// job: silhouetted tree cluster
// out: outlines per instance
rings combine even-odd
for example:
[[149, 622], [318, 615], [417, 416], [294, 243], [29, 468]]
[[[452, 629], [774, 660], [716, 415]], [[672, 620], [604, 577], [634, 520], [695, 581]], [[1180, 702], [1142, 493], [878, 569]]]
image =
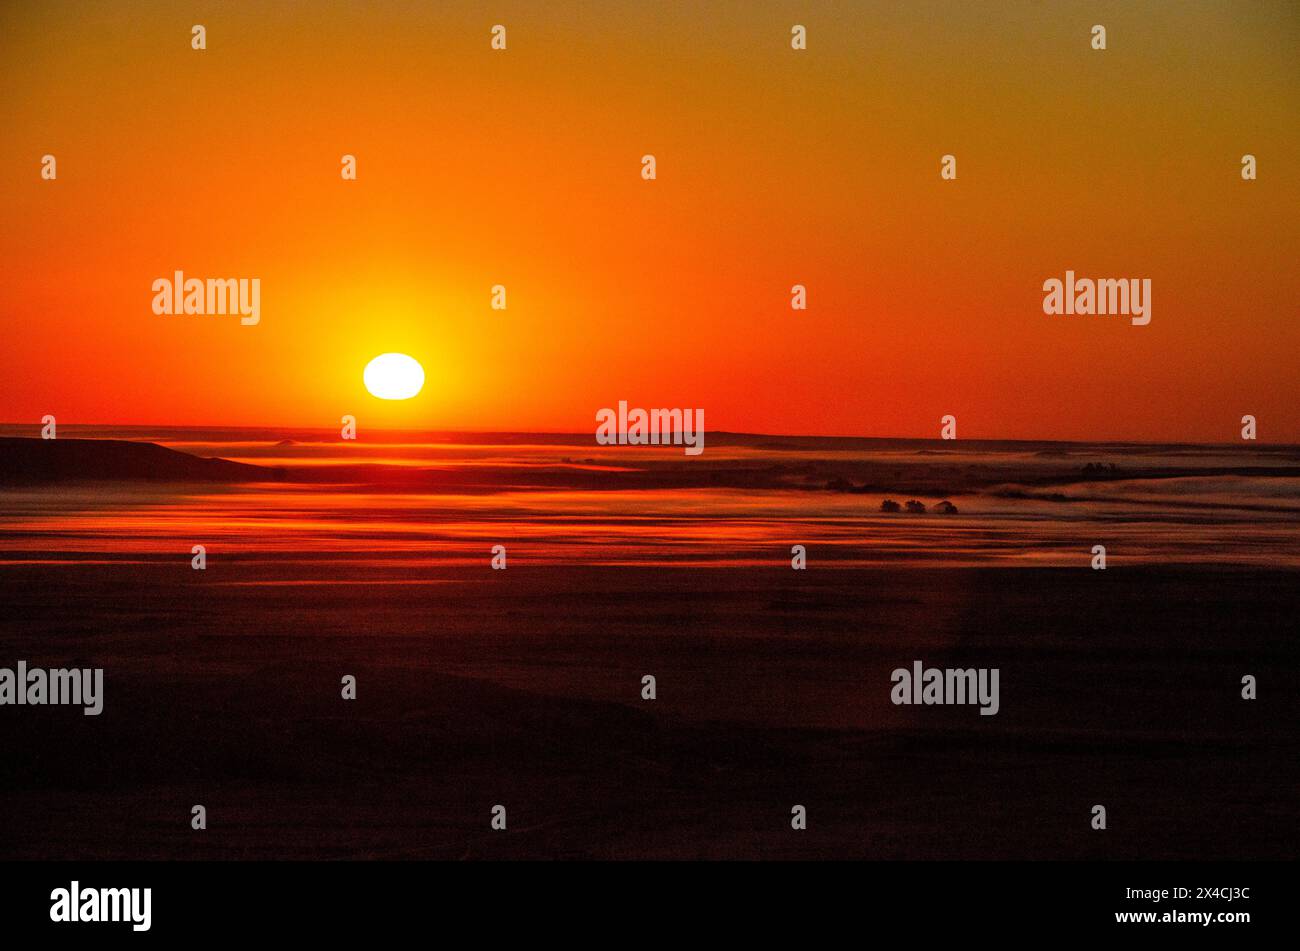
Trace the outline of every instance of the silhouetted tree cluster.
[[[880, 506], [880, 511], [886, 513], [896, 513], [905, 510], [911, 514], [922, 514], [926, 512], [926, 506], [918, 500], [908, 500], [904, 506], [891, 499], [884, 499]], [[942, 500], [934, 505], [931, 511], [937, 514], [958, 514], [958, 508], [948, 500]]]

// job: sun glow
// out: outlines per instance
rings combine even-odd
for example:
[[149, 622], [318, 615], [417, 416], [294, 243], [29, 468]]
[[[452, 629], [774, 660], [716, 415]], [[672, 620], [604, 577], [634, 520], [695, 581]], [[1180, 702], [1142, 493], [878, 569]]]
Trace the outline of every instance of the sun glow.
[[364, 369], [363, 378], [366, 389], [375, 397], [387, 400], [405, 400], [415, 396], [422, 390], [425, 380], [424, 371], [420, 363], [408, 355], [399, 353], [384, 353], [371, 360]]

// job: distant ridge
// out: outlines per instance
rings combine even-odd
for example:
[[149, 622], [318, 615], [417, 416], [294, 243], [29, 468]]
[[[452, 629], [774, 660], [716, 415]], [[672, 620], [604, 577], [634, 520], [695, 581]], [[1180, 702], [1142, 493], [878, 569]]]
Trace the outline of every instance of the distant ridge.
[[87, 481], [234, 482], [275, 480], [281, 475], [278, 470], [217, 459], [206, 459], [147, 442], [63, 438], [53, 439], [0, 437], [0, 484], [13, 485]]
[[[967, 440], [940, 450], [938, 441], [860, 441], [871, 455], [858, 457], [843, 453], [845, 440], [831, 437], [761, 437], [757, 453], [703, 455], [695, 459], [666, 449], [657, 456], [646, 454], [615, 468], [599, 467], [596, 459], [557, 457], [541, 465], [525, 463], [515, 468], [494, 463], [442, 465], [433, 456], [408, 465], [349, 459], [328, 464], [297, 464], [280, 460], [265, 466], [205, 457], [143, 441], [115, 439], [0, 437], [0, 487], [103, 482], [239, 483], [268, 482], [345, 486], [381, 491], [496, 492], [504, 489], [659, 490], [694, 488], [815, 491], [887, 497], [902, 493], [931, 502], [977, 491], [1011, 500], [1050, 486], [1224, 475], [1300, 479], [1300, 450], [1285, 447], [1215, 450], [1207, 460], [1188, 450], [1165, 450], [1155, 461], [1137, 447], [1096, 445], [1085, 452], [1063, 443], [1043, 452], [1041, 443], [991, 449]], [[911, 444], [910, 459], [899, 449]]]
[[[1127, 439], [1085, 439], [967, 438], [947, 441], [938, 437], [753, 433], [708, 429], [706, 446], [729, 446], [781, 451], [866, 450], [930, 451], [944, 453], [987, 451], [1060, 453], [1073, 451], [1096, 452], [1202, 451], [1208, 448], [1232, 449], [1243, 453], [1296, 455], [1300, 450], [1300, 443], [1244, 442], [1233, 438], [1217, 442], [1176, 441], [1156, 442]], [[339, 443], [339, 428], [178, 426], [59, 423], [59, 432], [66, 438], [162, 443], [191, 442], [218, 444], [229, 442], [262, 442], [268, 445], [291, 446], [295, 444]], [[552, 445], [596, 447], [593, 429], [576, 432], [543, 432], [483, 430], [391, 429], [368, 427], [359, 432], [354, 445], [444, 444], [453, 445]], [[31, 423], [0, 423], [0, 437], [25, 437], [39, 428]]]

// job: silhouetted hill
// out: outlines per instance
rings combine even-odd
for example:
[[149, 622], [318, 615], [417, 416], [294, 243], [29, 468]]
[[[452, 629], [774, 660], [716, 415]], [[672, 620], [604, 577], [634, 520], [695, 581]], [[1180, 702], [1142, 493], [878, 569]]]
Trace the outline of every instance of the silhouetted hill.
[[205, 459], [147, 442], [77, 439], [0, 438], [0, 484], [9, 485], [108, 480], [231, 482], [275, 480], [279, 474], [276, 470], [218, 459]]

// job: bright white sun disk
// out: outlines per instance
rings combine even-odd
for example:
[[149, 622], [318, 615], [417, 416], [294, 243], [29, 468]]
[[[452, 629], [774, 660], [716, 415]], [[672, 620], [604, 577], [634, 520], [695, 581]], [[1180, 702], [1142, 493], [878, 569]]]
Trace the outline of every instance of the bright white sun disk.
[[424, 371], [419, 362], [406, 354], [396, 353], [384, 353], [371, 360], [364, 369], [363, 378], [366, 389], [377, 398], [388, 400], [405, 400], [413, 397], [421, 391], [425, 381]]

